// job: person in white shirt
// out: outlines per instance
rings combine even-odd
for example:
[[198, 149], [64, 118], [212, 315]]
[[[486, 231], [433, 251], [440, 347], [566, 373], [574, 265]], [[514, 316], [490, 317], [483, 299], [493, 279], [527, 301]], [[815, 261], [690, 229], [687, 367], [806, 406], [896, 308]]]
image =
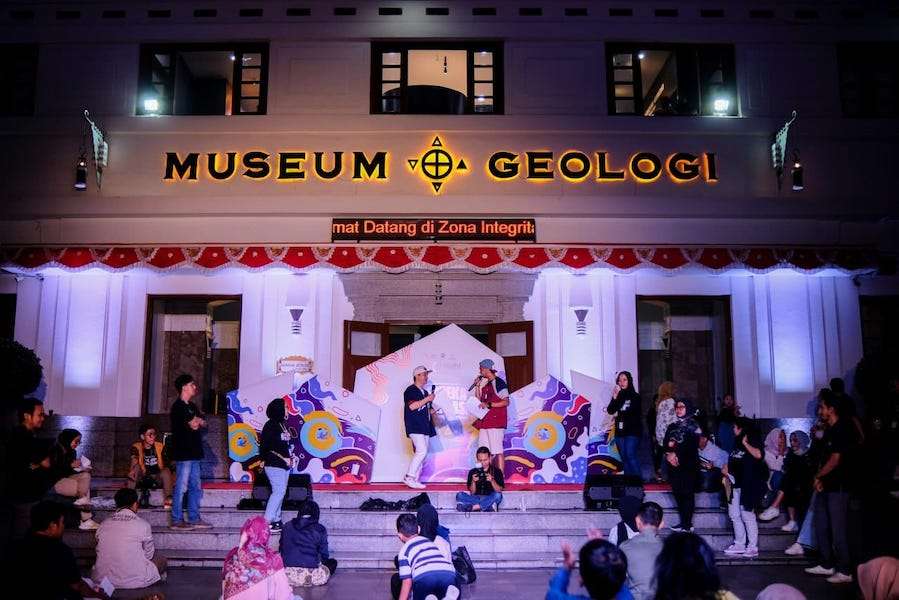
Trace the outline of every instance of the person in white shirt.
[[107, 577], [116, 588], [127, 589], [144, 588], [166, 578], [166, 559], [155, 551], [151, 527], [149, 523], [137, 516], [138, 506], [138, 498], [136, 490], [129, 488], [122, 488], [115, 493], [117, 512], [102, 522], [96, 533], [97, 543], [96, 550], [97, 560], [92, 570], [91, 577], [96, 583]]

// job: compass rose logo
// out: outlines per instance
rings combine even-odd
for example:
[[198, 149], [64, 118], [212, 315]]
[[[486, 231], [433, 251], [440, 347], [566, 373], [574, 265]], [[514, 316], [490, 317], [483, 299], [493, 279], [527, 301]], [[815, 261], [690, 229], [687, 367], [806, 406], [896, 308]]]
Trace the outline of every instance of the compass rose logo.
[[456, 172], [466, 172], [468, 167], [463, 158], [455, 159], [450, 152], [446, 150], [440, 138], [436, 136], [428, 149], [420, 157], [407, 159], [409, 168], [413, 173], [417, 171], [432, 185], [435, 194], [439, 194], [448, 179]]

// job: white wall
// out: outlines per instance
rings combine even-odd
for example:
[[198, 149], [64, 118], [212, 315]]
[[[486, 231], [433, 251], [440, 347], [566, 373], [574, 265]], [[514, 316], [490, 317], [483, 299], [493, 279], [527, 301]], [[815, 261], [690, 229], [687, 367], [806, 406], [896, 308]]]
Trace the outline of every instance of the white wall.
[[635, 299], [637, 295], [721, 295], [730, 297], [735, 392], [746, 414], [762, 417], [804, 416], [809, 401], [833, 377], [844, 377], [851, 386], [852, 372], [862, 353], [857, 290], [848, 276], [811, 276], [785, 271], [761, 275], [740, 274], [719, 276], [703, 274], [666, 275], [651, 273], [620, 275], [604, 270], [588, 274], [594, 304], [587, 317], [587, 335], [575, 335], [576, 318], [568, 303], [572, 274], [556, 268], [542, 271], [525, 311], [526, 318], [535, 320], [535, 377], [551, 374], [569, 383], [572, 370], [610, 381], [618, 370], [629, 370], [637, 376], [637, 332]]
[[[46, 271], [43, 279], [27, 278], [17, 284], [16, 340], [35, 349], [43, 364], [47, 386], [47, 407], [63, 414], [101, 416], [141, 416], [148, 295], [204, 294], [242, 296], [239, 384], [249, 385], [275, 375], [277, 358], [298, 353], [313, 359], [320, 374], [340, 382], [342, 355], [339, 337], [344, 319], [352, 318], [352, 306], [344, 299], [341, 284], [333, 273], [325, 270], [299, 275], [283, 271], [250, 272], [224, 271], [213, 275], [159, 274], [146, 272], [110, 273], [97, 269], [75, 273]], [[291, 335], [291, 319], [285, 305], [290, 291], [292, 302], [299, 296], [307, 301], [301, 336]]]

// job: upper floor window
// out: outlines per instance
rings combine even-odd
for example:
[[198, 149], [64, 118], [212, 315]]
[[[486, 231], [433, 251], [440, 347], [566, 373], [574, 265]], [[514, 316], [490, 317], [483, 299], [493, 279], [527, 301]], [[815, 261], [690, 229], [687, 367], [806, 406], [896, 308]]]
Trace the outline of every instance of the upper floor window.
[[474, 113], [499, 114], [503, 113], [502, 48], [500, 44], [492, 42], [476, 43], [372, 43], [372, 78], [371, 113], [420, 114], [469, 114]]
[[217, 115], [266, 114], [268, 46], [263, 44], [154, 44], [141, 46], [140, 82], [137, 103], [137, 115]]
[[841, 44], [838, 48], [838, 57], [841, 99], [844, 115], [856, 117], [899, 117], [899, 61], [895, 60], [899, 53], [899, 42], [874, 42], [872, 43], [851, 43]]
[[606, 47], [610, 115], [670, 116], [738, 116], [734, 50], [732, 46], [723, 45], [612, 43]]
[[0, 65], [0, 79], [4, 84], [4, 91], [0, 96], [0, 116], [28, 116], [34, 114], [38, 53], [38, 46], [34, 44], [0, 44], [4, 58]]

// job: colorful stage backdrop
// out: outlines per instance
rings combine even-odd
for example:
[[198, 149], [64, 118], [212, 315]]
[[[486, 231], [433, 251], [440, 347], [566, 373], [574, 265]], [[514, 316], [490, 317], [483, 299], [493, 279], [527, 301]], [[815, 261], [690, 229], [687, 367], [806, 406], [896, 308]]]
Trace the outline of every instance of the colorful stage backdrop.
[[[283, 398], [288, 412], [287, 425], [292, 435], [291, 454], [298, 459], [297, 471], [310, 474], [314, 483], [401, 482], [413, 452], [403, 426], [403, 391], [412, 382], [411, 370], [421, 363], [433, 371], [429, 385], [436, 385], [436, 436], [431, 438], [429, 456], [422, 468], [422, 482], [462, 482], [473, 465], [478, 435], [466, 410], [469, 387], [476, 374], [479, 360], [493, 358], [501, 377], [505, 375], [502, 358], [455, 325], [450, 325], [356, 372], [355, 394], [309, 375], [297, 381], [290, 373], [229, 393], [229, 446], [231, 481], [252, 481], [252, 469], [259, 464], [258, 436], [266, 420], [265, 409], [271, 398]], [[599, 424], [591, 422], [591, 407], [604, 416], [610, 390], [596, 385], [604, 383], [581, 376], [577, 394], [556, 378], [548, 375], [517, 390], [511, 397], [508, 426], [504, 440], [507, 481], [514, 483], [582, 483], [589, 465], [596, 460], [617, 460], [617, 456], [598, 432]]]
[[380, 412], [378, 407], [346, 390], [321, 381], [317, 376], [307, 376], [296, 383], [292, 374], [286, 374], [254, 386], [237, 390], [228, 394], [229, 416], [229, 455], [233, 462], [230, 471], [232, 481], [249, 481], [253, 478], [249, 468], [259, 461], [258, 436], [266, 420], [265, 411], [267, 405], [273, 398], [283, 398], [287, 412], [287, 427], [291, 434], [291, 454], [299, 459], [295, 471], [309, 473], [314, 483], [366, 483], [371, 482], [377, 443]]

